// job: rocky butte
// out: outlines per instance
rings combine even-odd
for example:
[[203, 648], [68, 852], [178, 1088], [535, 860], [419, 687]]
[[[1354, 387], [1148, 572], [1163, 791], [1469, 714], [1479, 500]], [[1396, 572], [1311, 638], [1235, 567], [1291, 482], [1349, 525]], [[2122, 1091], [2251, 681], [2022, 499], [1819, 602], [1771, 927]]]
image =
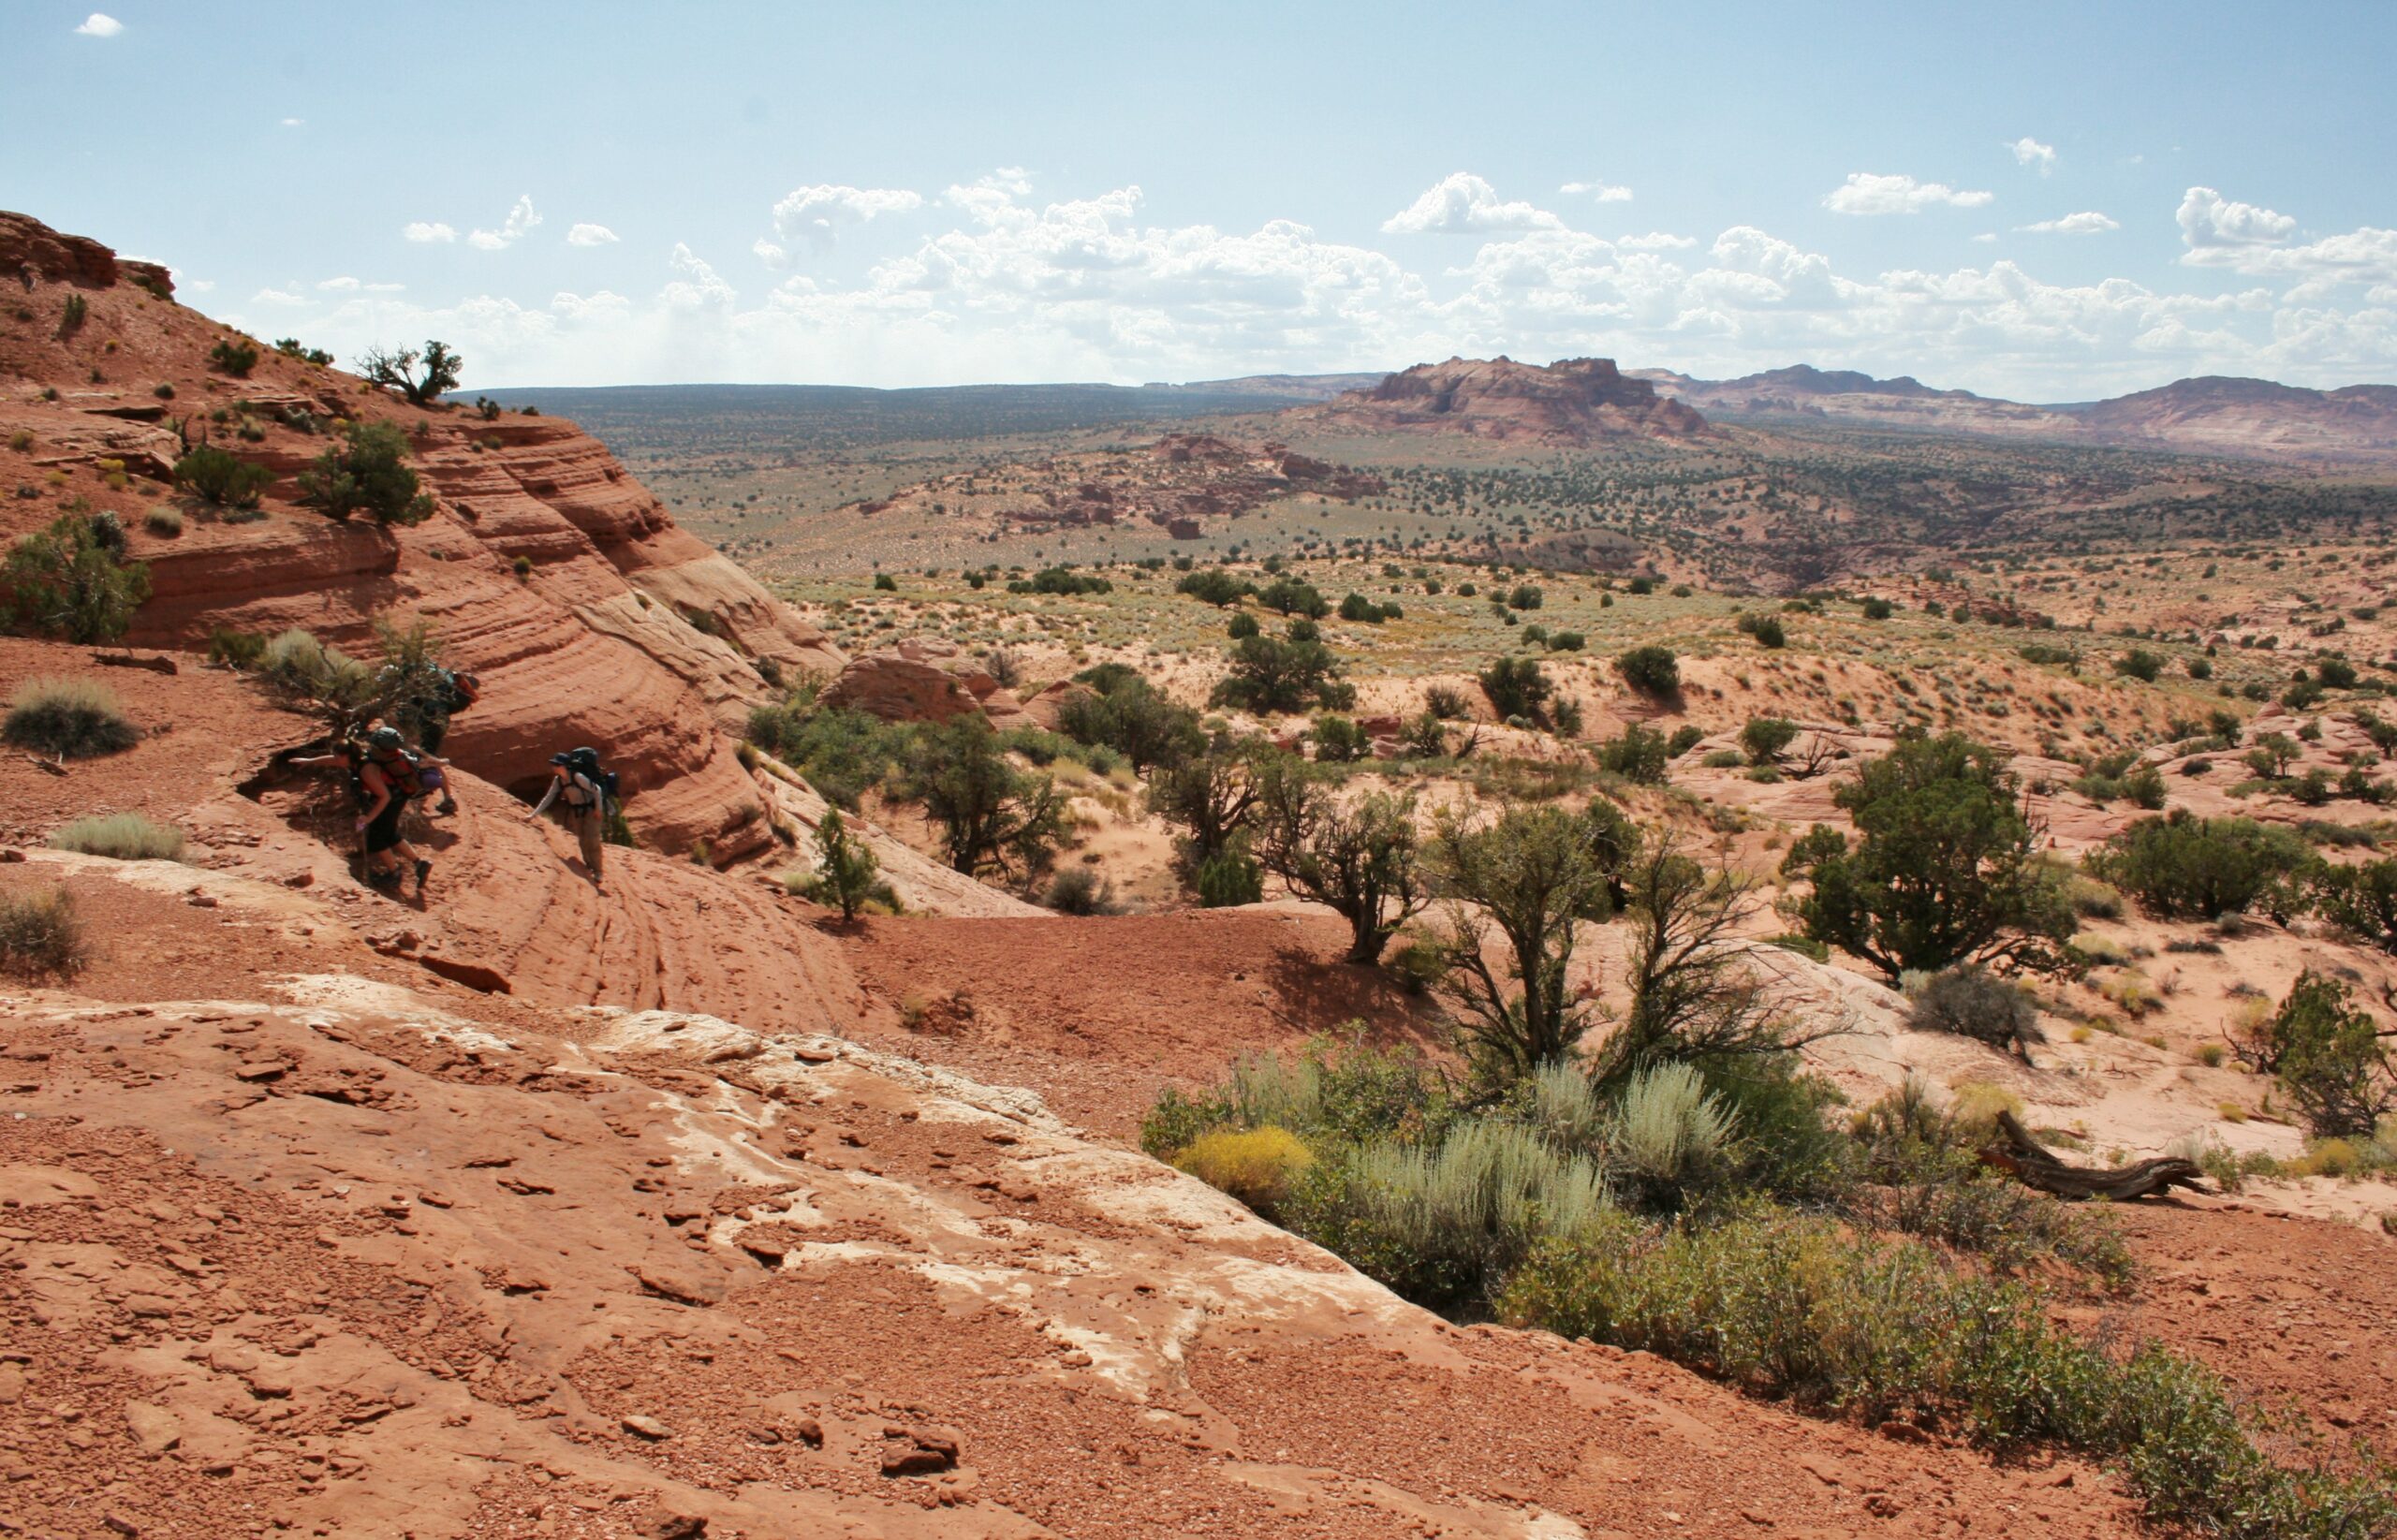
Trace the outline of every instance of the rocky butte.
[[1574, 359], [1543, 367], [1522, 364], [1503, 357], [1483, 360], [1452, 359], [1444, 363], [1419, 364], [1321, 404], [1292, 409], [1288, 417], [1331, 432], [1459, 433], [1493, 439], [1581, 445], [1634, 437], [1682, 439], [1704, 433], [1706, 421], [1695, 409], [1660, 395], [1651, 381], [1625, 375], [1610, 359]]

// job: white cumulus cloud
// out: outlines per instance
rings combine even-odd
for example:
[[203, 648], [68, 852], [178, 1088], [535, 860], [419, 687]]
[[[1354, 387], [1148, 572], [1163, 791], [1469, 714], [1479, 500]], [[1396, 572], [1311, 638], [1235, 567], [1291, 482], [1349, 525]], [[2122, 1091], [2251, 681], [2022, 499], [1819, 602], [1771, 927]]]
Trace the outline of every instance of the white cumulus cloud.
[[2397, 282], [2397, 229], [2369, 227], [2296, 243], [2297, 220], [2272, 210], [2222, 198], [2213, 188], [2191, 187], [2176, 213], [2185, 248], [2181, 260], [2187, 265], [2223, 267], [2245, 274], [2281, 276], [2300, 280], [2299, 286], [2283, 297], [2285, 303], [2310, 305], [2342, 285], [2369, 285], [2368, 298], [2384, 306], [2388, 300], [2378, 297], [2383, 286]]
[[416, 221], [405, 225], [401, 231], [404, 239], [416, 243], [440, 243], [455, 242], [458, 234], [452, 226], [439, 222]]
[[731, 306], [738, 299], [737, 292], [684, 243], [677, 242], [669, 258], [669, 268], [683, 276], [665, 285], [659, 296], [666, 304], [680, 310]]
[[764, 238], [760, 238], [753, 243], [752, 252], [764, 265], [772, 269], [780, 269], [787, 263], [787, 254], [785, 248]]
[[541, 217], [535, 211], [528, 193], [517, 199], [498, 230], [475, 229], [467, 236], [468, 243], [481, 250], [493, 251], [506, 249], [541, 223]]
[[304, 126], [305, 120], [298, 117], [286, 117], [279, 120], [280, 126], [288, 129], [294, 129]]
[[923, 205], [922, 196], [911, 190], [858, 187], [842, 184], [816, 184], [794, 189], [772, 206], [772, 218], [776, 236], [786, 243], [803, 242], [819, 251], [833, 244], [839, 227], [863, 223], [882, 215], [913, 212]]
[[1470, 172], [1454, 172], [1420, 195], [1410, 206], [1385, 221], [1381, 227], [1387, 233], [1427, 234], [1467, 234], [1564, 228], [1562, 219], [1527, 202], [1502, 200], [1490, 182]]
[[609, 227], [592, 223], [577, 223], [570, 229], [566, 239], [568, 244], [580, 247], [592, 247], [616, 243], [620, 238]]
[[1919, 213], [1925, 209], [1941, 206], [1965, 208], [1981, 207], [1993, 201], [1993, 194], [1987, 191], [1958, 190], [1938, 182], [1919, 182], [1912, 176], [1857, 172], [1849, 175], [1844, 184], [1824, 197], [1822, 203], [1833, 212], [1856, 216]]
[[121, 34], [125, 29], [124, 23], [114, 18], [103, 13], [95, 12], [90, 14], [83, 22], [73, 30], [79, 35], [105, 38], [113, 37]]
[[2021, 232], [2080, 235], [2104, 233], [2121, 228], [2119, 222], [2101, 212], [2086, 211], [2015, 227]]
[[[275, 336], [294, 327], [345, 357], [395, 336], [442, 336], [467, 355], [484, 383], [815, 380], [894, 386], [1010, 379], [1198, 379], [1249, 373], [1389, 368], [1454, 354], [1543, 359], [1601, 355], [1724, 378], [1800, 359], [2034, 400], [2086, 399], [2198, 374], [2257, 374], [2323, 386], [2397, 375], [2397, 231], [2371, 229], [2191, 248], [2248, 280], [2192, 293], [2121, 276], [2056, 284], [1992, 250], [1952, 269], [1849, 269], [1767, 229], [1741, 225], [1701, 241], [1662, 232], [1610, 240], [1549, 222], [1450, 244], [1440, 265], [1419, 270], [1372, 245], [1333, 241], [1293, 219], [1232, 229], [1154, 218], [1140, 188], [1125, 185], [1049, 199], [1011, 168], [947, 191], [928, 229], [886, 254], [741, 291], [687, 244], [673, 247], [659, 286], [632, 294], [557, 292], [544, 304], [484, 294], [437, 303], [358, 286], [291, 284], [246, 298], [227, 319]], [[2279, 216], [2260, 211], [2217, 223], [2271, 233]], [[771, 231], [753, 255], [785, 249]]]
[[2053, 146], [2043, 143], [2029, 136], [2025, 136], [2006, 145], [2019, 165], [2027, 168], [2036, 168], [2041, 175], [2048, 175], [2053, 169], [2057, 160], [2057, 153]]
[[2213, 249], [2277, 244], [2286, 241], [2296, 231], [2297, 222], [2294, 218], [2257, 205], [2226, 199], [2213, 188], [2196, 185], [2187, 189], [2175, 215], [2193, 259], [2198, 252]]
[[1633, 196], [1632, 189], [1625, 185], [1610, 184], [1598, 181], [1566, 183], [1558, 189], [1565, 196], [1591, 196], [1599, 203], [1629, 201]]

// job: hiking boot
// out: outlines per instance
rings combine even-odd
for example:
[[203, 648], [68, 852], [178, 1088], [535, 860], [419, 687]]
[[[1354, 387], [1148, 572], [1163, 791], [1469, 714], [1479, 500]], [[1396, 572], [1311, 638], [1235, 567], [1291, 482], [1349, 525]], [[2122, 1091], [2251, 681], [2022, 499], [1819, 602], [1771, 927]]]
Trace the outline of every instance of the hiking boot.
[[414, 866], [415, 888], [419, 896], [423, 893], [427, 878], [432, 868], [431, 860], [419, 858]]
[[446, 797], [436, 805], [435, 813], [446, 815], [457, 814], [458, 805], [454, 799]]

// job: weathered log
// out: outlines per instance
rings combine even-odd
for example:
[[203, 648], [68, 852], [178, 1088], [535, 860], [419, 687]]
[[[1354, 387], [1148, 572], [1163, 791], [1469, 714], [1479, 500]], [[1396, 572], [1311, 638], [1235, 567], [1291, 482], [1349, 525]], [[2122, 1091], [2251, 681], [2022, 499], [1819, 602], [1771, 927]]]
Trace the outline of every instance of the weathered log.
[[2010, 1112], [2001, 1111], [1996, 1122], [2005, 1143], [1985, 1148], [1980, 1154], [1985, 1164], [2007, 1171], [2028, 1186], [2066, 1199], [2083, 1200], [2099, 1196], [2117, 1202], [2167, 1194], [2176, 1186], [2203, 1194], [2212, 1192], [2204, 1185], [2202, 1168], [2182, 1157], [2161, 1157], [2110, 1169], [2070, 1166], [2037, 1142]]
[[103, 666], [138, 668], [171, 676], [179, 674], [179, 666], [174, 658], [164, 654], [138, 655], [128, 651], [124, 653], [96, 652], [91, 654], [94, 661]]

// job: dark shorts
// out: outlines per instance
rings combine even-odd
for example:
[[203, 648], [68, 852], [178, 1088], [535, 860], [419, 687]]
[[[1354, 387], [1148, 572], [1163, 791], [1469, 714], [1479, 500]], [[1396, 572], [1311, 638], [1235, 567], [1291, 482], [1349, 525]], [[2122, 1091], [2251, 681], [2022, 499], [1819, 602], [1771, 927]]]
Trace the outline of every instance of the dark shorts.
[[400, 820], [406, 802], [403, 799], [393, 795], [388, 801], [383, 811], [366, 826], [364, 833], [364, 849], [369, 856], [391, 849], [401, 843]]

